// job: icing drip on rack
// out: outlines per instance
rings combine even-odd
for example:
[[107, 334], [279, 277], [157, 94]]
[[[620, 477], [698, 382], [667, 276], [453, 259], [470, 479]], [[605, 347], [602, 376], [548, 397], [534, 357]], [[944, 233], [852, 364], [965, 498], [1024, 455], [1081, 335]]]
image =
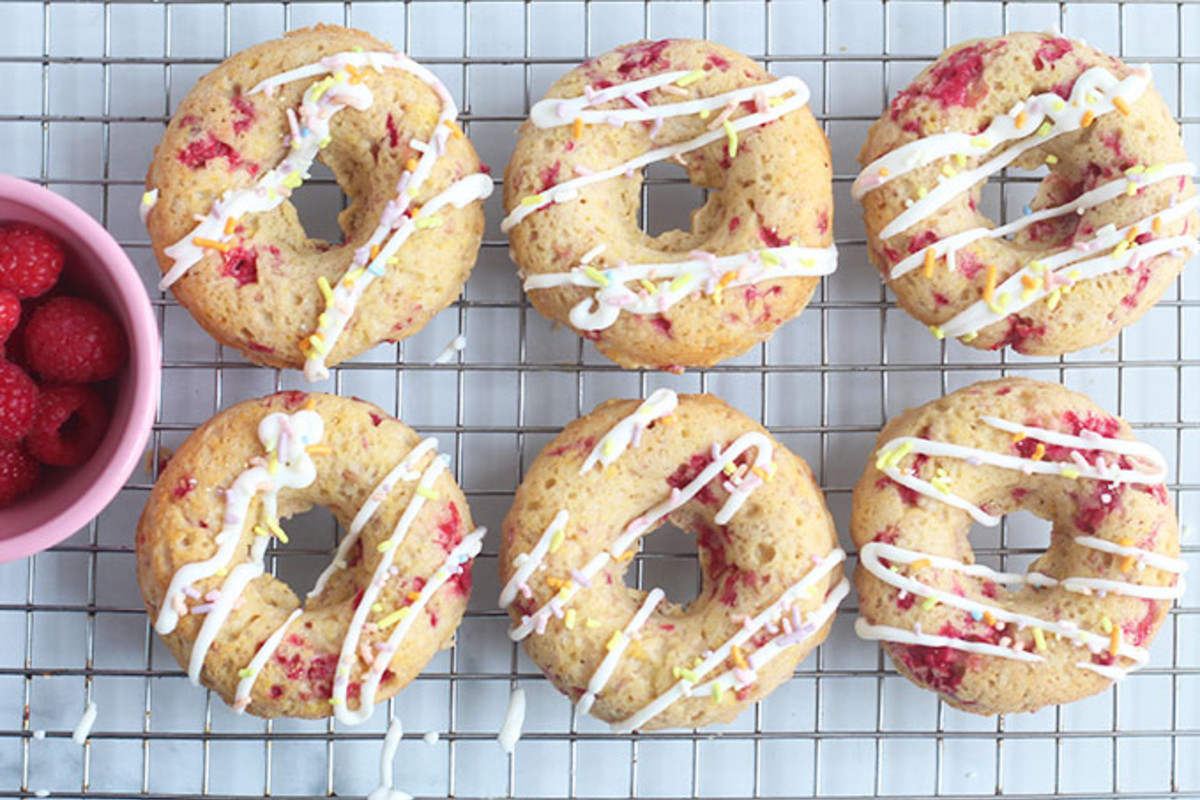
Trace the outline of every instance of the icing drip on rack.
[[443, 153], [450, 135], [461, 135], [456, 124], [458, 109], [444, 85], [431, 72], [402, 54], [389, 52], [343, 52], [266, 79], [251, 89], [250, 94], [264, 92], [270, 97], [281, 86], [292, 81], [327, 76], [306, 88], [297, 114], [288, 113], [293, 129], [289, 154], [252, 187], [226, 191], [213, 207], [184, 238], [164, 250], [174, 263], [159, 285], [166, 289], [203, 258], [208, 249], [227, 247], [236, 234], [232, 229], [241, 216], [273, 210], [307, 179], [316, 155], [330, 143], [330, 122], [336, 113], [347, 107], [365, 111], [375, 99], [367, 85], [347, 70], [372, 69], [380, 73], [386, 68], [404, 70], [432, 88], [443, 105], [430, 143], [412, 139], [408, 144], [421, 152], [420, 158], [401, 173], [394, 199], [386, 205], [378, 224], [335, 285], [321, 285], [326, 305], [313, 334], [302, 340], [306, 351], [305, 375], [311, 382], [328, 377], [325, 358], [343, 332], [364, 292], [375, 279], [383, 276], [403, 243], [417, 231], [441, 225], [437, 212], [450, 206], [460, 209], [491, 194], [494, 185], [487, 175], [475, 174], [459, 179], [413, 212], [412, 203]]
[[1081, 457], [1067, 461], [1048, 461], [997, 453], [967, 446], [908, 436], [892, 439], [879, 448], [875, 466], [894, 481], [920, 494], [965, 511], [976, 521], [989, 526], [999, 525], [1000, 518], [954, 494], [944, 484], [939, 486], [899, 467], [900, 461], [909, 454], [962, 459], [974, 465], [986, 465], [1033, 474], [1100, 480], [1116, 483], [1155, 485], [1165, 481], [1167, 465], [1164, 458], [1151, 446], [1138, 441], [1105, 438], [1088, 430], [1077, 436], [1040, 428], [1018, 424], [992, 416], [983, 416], [982, 421], [993, 428], [1050, 444], [1082, 451], [1100, 451], [1143, 459], [1153, 466], [1156, 471], [1146, 472], [1114, 466], [1090, 465]]
[[[949, 558], [907, 549], [881, 542], [870, 542], [860, 550], [860, 564], [876, 578], [904, 592], [965, 611], [974, 618], [1013, 624], [1019, 629], [1032, 629], [1036, 649], [1043, 652], [1047, 647], [1045, 635], [1049, 634], [1096, 654], [1104, 651], [1131, 660], [1129, 668], [1080, 662], [1075, 665], [1115, 679], [1144, 664], [1149, 657], [1146, 650], [1121, 640], [1118, 626], [1108, 633], [1084, 630], [1070, 620], [1046, 620], [1012, 611], [997, 605], [983, 603], [927, 584], [885, 565], [920, 565], [919, 569], [934, 569], [954, 572], [1004, 585], [1021, 584], [1037, 588], [1060, 587], [1070, 591], [1095, 590], [1151, 599], [1168, 599], [1180, 596], [1184, 589], [1181, 581], [1174, 587], [1147, 586], [1118, 581], [1072, 577], [1060, 580], [1035, 572], [1023, 574], [997, 572], [981, 564], [968, 564]], [[1011, 646], [978, 642], [873, 624], [860, 617], [856, 623], [856, 631], [861, 638], [932, 647], [942, 647], [1030, 662], [1043, 662], [1044, 656], [1029, 652], [1013, 637]]]

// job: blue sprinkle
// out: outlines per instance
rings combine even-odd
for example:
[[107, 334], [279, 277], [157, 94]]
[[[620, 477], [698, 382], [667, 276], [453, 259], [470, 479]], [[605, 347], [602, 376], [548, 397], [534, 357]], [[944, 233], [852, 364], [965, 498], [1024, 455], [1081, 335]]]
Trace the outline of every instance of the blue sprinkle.
[[367, 271], [378, 277], [382, 277], [384, 274], [384, 270], [383, 265], [376, 260], [367, 267]]
[[982, 620], [982, 613], [977, 610], [973, 610], [970, 614], [973, 620], [978, 621]]
[[1029, 205], [1024, 205], [1022, 208], [1022, 213], [1025, 215], [1029, 215], [1033, 212]]

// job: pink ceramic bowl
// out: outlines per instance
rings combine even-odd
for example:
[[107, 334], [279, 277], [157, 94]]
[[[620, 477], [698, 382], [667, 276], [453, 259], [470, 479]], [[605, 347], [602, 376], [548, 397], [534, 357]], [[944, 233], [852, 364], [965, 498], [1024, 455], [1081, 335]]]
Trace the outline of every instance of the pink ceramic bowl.
[[99, 447], [86, 464], [71, 469], [47, 469], [34, 493], [0, 511], [0, 561], [14, 560], [41, 551], [69, 537], [96, 517], [114, 497], [140, 461], [154, 420], [160, 381], [159, 335], [152, 308], [142, 282], [129, 258], [108, 232], [87, 213], [59, 195], [28, 182], [0, 174], [0, 222], [19, 221], [37, 225], [58, 238], [67, 252], [63, 280], [74, 293], [94, 298], [106, 306], [125, 330], [130, 350], [129, 361], [117, 379], [111, 424]]

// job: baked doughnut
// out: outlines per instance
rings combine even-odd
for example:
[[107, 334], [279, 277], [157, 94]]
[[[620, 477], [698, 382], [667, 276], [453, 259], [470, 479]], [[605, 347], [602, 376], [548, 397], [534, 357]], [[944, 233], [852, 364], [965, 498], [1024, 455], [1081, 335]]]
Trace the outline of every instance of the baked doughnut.
[[[1183, 586], [1176, 519], [1164, 485], [1167, 464], [1154, 448], [1135, 440], [1129, 426], [1080, 395], [1053, 384], [1007, 377], [973, 385], [905, 413], [887, 424], [853, 496], [852, 535], [861, 559], [855, 573], [861, 613], [855, 628], [862, 638], [881, 640], [897, 669], [915, 683], [938, 692], [952, 706], [982, 715], [1032, 710], [1093, 695], [1146, 662], [1149, 645]], [[1000, 573], [976, 562], [968, 535], [973, 522], [995, 527], [1005, 515], [1023, 508], [1054, 525], [1048, 549], [1022, 573]]]
[[[157, 631], [193, 681], [214, 690], [239, 713], [245, 709], [258, 716], [326, 717], [331, 714], [352, 725], [369, 717], [375, 705], [407, 685], [439, 649], [449, 646], [468, 602], [473, 558], [480, 550], [484, 529], [473, 530], [466, 499], [447, 471], [435, 439], [424, 439], [370, 403], [331, 395], [285, 392], [238, 404], [211, 419], [188, 438], [159, 477], [140, 520], [136, 543], [139, 584]], [[281, 522], [318, 504], [329, 508], [347, 533], [305, 600], [264, 569], [264, 556], [272, 537], [288, 543]]]
[[[791, 676], [797, 663], [827, 636], [836, 608], [850, 588], [842, 576], [843, 554], [821, 493], [808, 466], [747, 417], [710, 395], [678, 396], [661, 388], [644, 401], [614, 399], [572, 423], [541, 452], [519, 488], [503, 527], [500, 604], [508, 608], [514, 625], [510, 631], [561, 692], [620, 731], [699, 726], [730, 720]], [[684, 607], [668, 601], [659, 587], [646, 592], [625, 585], [625, 573], [641, 539], [666, 521], [696, 534], [703, 585], [696, 600]]]
[[[1001, 37], [964, 42], [947, 50], [894, 99], [889, 109], [872, 127], [859, 158], [864, 166], [851, 191], [864, 207], [870, 256], [906, 311], [927, 325], [937, 338], [952, 337], [979, 349], [1011, 348], [1029, 355], [1057, 355], [1106, 342], [1154, 305], [1198, 246], [1194, 165], [1188, 162], [1177, 126], [1145, 66], [1134, 68], [1081, 43], [1050, 34], [1016, 33]], [[1023, 215], [999, 227], [978, 209], [984, 183], [1007, 167], [1031, 170], [1048, 167]]]
[[[836, 269], [836, 252], [832, 243], [832, 174], [828, 143], [808, 108], [809, 88], [797, 77], [774, 78], [747, 57], [712, 42], [678, 39], [629, 44], [585, 63], [563, 76], [532, 109], [505, 173], [505, 230], [532, 303], [541, 313], [592, 340], [600, 352], [625, 368], [708, 366], [745, 351], [804, 309], [821, 276]], [[706, 203], [692, 214], [691, 228], [649, 236], [637, 225], [645, 165], [669, 160], [684, 166], [691, 184], [709, 191]]]
[[[483, 232], [482, 200], [492, 192], [492, 183], [456, 122], [458, 110], [445, 87], [431, 72], [364, 32], [333, 26], [316, 26], [246, 49], [223, 62], [191, 90], [170, 122], [149, 169], [142, 209], [166, 286], [213, 337], [259, 363], [279, 367], [303, 367], [310, 381], [327, 376], [327, 366], [352, 357], [379, 343], [410, 337], [457, 297], [473, 266]], [[307, 179], [314, 159], [329, 167], [351, 202], [337, 217], [345, 240], [337, 244], [307, 236], [289, 197]]]

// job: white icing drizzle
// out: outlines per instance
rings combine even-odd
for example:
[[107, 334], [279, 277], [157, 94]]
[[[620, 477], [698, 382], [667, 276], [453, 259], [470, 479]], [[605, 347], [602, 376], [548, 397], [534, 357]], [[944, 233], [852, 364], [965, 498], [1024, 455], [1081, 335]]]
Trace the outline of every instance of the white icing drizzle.
[[321, 441], [324, 431], [323, 419], [315, 411], [302, 410], [292, 414], [274, 413], [262, 418], [258, 428], [258, 436], [267, 452], [279, 463], [274, 473], [269, 464], [255, 465], [242, 472], [225, 494], [226, 500], [223, 527], [213, 540], [219, 548], [211, 558], [184, 565], [175, 572], [164, 595], [155, 626], [157, 633], [164, 635], [174, 631], [183, 610], [185, 614], [184, 589], [199, 581], [216, 575], [226, 567], [242, 547], [241, 538], [250, 504], [254, 497], [261, 494], [264, 510], [273, 513], [275, 496], [283, 488], [304, 488], [316, 479], [316, 469], [305, 446]]
[[720, 94], [684, 101], [617, 109], [587, 109], [615, 100], [620, 100], [665, 86], [687, 77], [692, 71], [684, 70], [662, 73], [638, 80], [613, 86], [571, 98], [546, 98], [534, 104], [530, 111], [530, 119], [536, 127], [544, 129], [573, 124], [576, 117], [585, 124], [626, 123], [656, 120], [660, 118], [691, 115], [724, 108], [730, 105], [752, 100], [759, 96], [773, 98], [790, 92], [807, 96], [807, 86], [796, 76], [787, 76], [768, 83], [751, 85]]
[[265, 640], [241, 674], [235, 690], [235, 699], [232, 706], [235, 713], [242, 714], [251, 702], [251, 692], [259, 674], [270, 659], [281, 643], [289, 627], [303, 612], [302, 607], [293, 610], [282, 624]]
[[1190, 565], [1182, 559], [1169, 556], [1138, 547], [1123, 545], [1093, 536], [1078, 536], [1073, 540], [1076, 544], [1103, 552], [1132, 557], [1136, 559], [1138, 563], [1176, 574], [1184, 574]]
[[909, 454], [949, 457], [1030, 474], [1039, 474], [1100, 480], [1122, 484], [1128, 483], [1154, 485], [1164, 482], [1167, 471], [1166, 461], [1159, 452], [1146, 443], [1121, 439], [1110, 439], [1091, 432], [1079, 436], [1015, 423], [992, 416], [982, 416], [982, 421], [989, 426], [1011, 433], [1020, 433], [1032, 439], [1063, 447], [1102, 451], [1144, 459], [1154, 466], [1155, 472], [1080, 464], [1074, 461], [1047, 461], [1002, 454], [967, 446], [908, 436], [896, 437], [879, 448], [876, 466], [891, 479], [923, 495], [968, 512], [975, 521], [988, 526], [999, 525], [1000, 518], [954, 494], [899, 468], [898, 461]]
[[412, 800], [411, 796], [404, 792], [394, 789], [393, 766], [397, 750], [403, 735], [403, 729], [401, 721], [398, 717], [393, 717], [390, 723], [386, 734], [381, 752], [380, 765], [380, 784], [367, 795], [367, 800]]
[[[890, 222], [879, 234], [881, 239], [890, 238], [928, 217], [963, 192], [1012, 163], [1022, 154], [1061, 135], [1081, 129], [1084, 115], [1100, 116], [1116, 109], [1113, 99], [1118, 97], [1127, 103], [1137, 101], [1150, 85], [1151, 77], [1148, 66], [1134, 68], [1129, 76], [1119, 79], [1101, 66], [1088, 69], [1074, 82], [1069, 100], [1065, 101], [1053, 92], [1037, 95], [1017, 104], [1009, 114], [996, 116], [985, 130], [979, 135], [951, 132], [919, 139], [880, 157], [867, 166], [855, 181], [851, 191], [856, 199], [903, 174], [941, 159], [955, 155], [982, 156], [998, 144], [1016, 140], [1013, 145], [979, 166], [947, 177]], [[1051, 123], [1044, 135], [1037, 135], [1044, 122]], [[1018, 128], [1018, 116], [1023, 124]], [[888, 171], [880, 176], [881, 168]]]
[[[698, 291], [714, 296], [725, 288], [734, 288], [787, 277], [815, 277], [833, 274], [837, 266], [836, 246], [817, 248], [786, 245], [724, 256], [696, 253], [697, 257], [678, 262], [662, 263], [620, 263], [611, 268], [599, 269], [581, 265], [564, 272], [531, 275], [523, 281], [526, 291], [572, 285], [596, 290], [594, 294], [573, 307], [569, 315], [572, 325], [581, 330], [600, 330], [614, 325], [622, 311], [642, 315], [662, 313]], [[654, 291], [647, 291], [642, 281], [654, 282]]]
[[[594, 578], [612, 559], [625, 553], [644, 535], [670, 513], [686, 504], [704, 487], [745, 451], [755, 447], [756, 453], [753, 467], [755, 474], [749, 475], [733, 486], [725, 502], [714, 517], [714, 522], [719, 525], [727, 523], [762, 481], [757, 473], [767, 471], [773, 460], [773, 444], [767, 435], [757, 432], [749, 432], [741, 436], [723, 451], [715, 454], [713, 461], [682, 489], [673, 490], [667, 498], [630, 522], [620, 536], [586, 563], [578, 572], [588, 581]], [[580, 589], [577, 580], [570, 580], [553, 598], [509, 631], [509, 637], [518, 642], [544, 626], [550, 617], [559, 615]]]
[[160, 191], [157, 188], [144, 192], [139, 203], [139, 217], [143, 225], [147, 224], [149, 214], [157, 203]]
[[[860, 564], [874, 576], [885, 583], [916, 596], [929, 598], [974, 615], [987, 613], [999, 621], [1015, 624], [1020, 628], [1037, 628], [1097, 653], [1109, 647], [1110, 639], [1108, 634], [1083, 630], [1074, 622], [1045, 620], [966, 598], [903, 575], [884, 566], [881, 559], [902, 564], [925, 561], [935, 568], [955, 571], [975, 577], [985, 577], [999, 583], [1024, 583], [1041, 587], [1060, 585], [1069, 590], [1069, 583], [1093, 579], [1069, 578], [1061, 582], [1039, 573], [1024, 575], [996, 572], [983, 565], [975, 564], [968, 565], [950, 558], [910, 550], [882, 542], [870, 542], [859, 551]], [[892, 638], [900, 629], [870, 625], [860, 618], [855, 630], [865, 638], [928, 646], [943, 646], [1028, 661], [1031, 654], [995, 645], [986, 645], [986, 649], [966, 646], [985, 644], [915, 632], [903, 631], [903, 638]], [[1144, 664], [1148, 658], [1147, 650], [1121, 640], [1113, 654], [1130, 659], [1136, 665]], [[1164, 588], [1108, 582], [1112, 591], [1135, 597], [1153, 597], [1149, 590]], [[1039, 656], [1033, 656], [1038, 661], [1045, 660]]]
[[526, 700], [525, 691], [519, 687], [512, 691], [509, 704], [501, 727], [498, 733], [497, 740], [500, 747], [505, 753], [512, 754], [521, 736], [526, 710]]
[[[265, 536], [255, 536], [251, 546], [248, 560], [233, 567], [219, 589], [219, 596], [205, 616], [204, 621], [194, 640], [190, 654], [188, 672], [189, 678], [194, 685], [199, 686], [202, 669], [210, 648], [250, 582], [263, 575], [265, 570], [264, 560], [270, 539]], [[274, 502], [267, 501], [264, 506], [270, 505], [269, 516], [275, 518]]]
[[85, 743], [90, 735], [95, 723], [98, 713], [98, 705], [93, 701], [89, 700], [81, 717], [73, 731], [71, 738], [74, 743], [81, 746]]
[[945, 256], [981, 239], [1001, 239], [1041, 221], [1092, 208], [1106, 202], [1126, 196], [1131, 181], [1140, 189], [1168, 180], [1184, 176], [1194, 176], [1197, 171], [1196, 165], [1188, 162], [1167, 164], [1152, 173], [1144, 172], [1111, 180], [1089, 191], [1062, 205], [1041, 209], [995, 228], [973, 228], [950, 235], [909, 255], [891, 267], [889, 278], [896, 279], [923, 265], [928, 251], [932, 250], [935, 258]]
[[[621, 176], [655, 162], [666, 160], [726, 138], [729, 130], [737, 132], [757, 127], [806, 106], [809, 96], [808, 88], [797, 78], [782, 78], [779, 82], [788, 81], [792, 95], [765, 111], [758, 111], [728, 121], [728, 127], [719, 127], [686, 141], [649, 150], [621, 164], [560, 183], [538, 194], [525, 197], [502, 221], [501, 230], [506, 233], [534, 212], [554, 203], [568, 202], [577, 198], [582, 187]], [[655, 108], [668, 109], [675, 104], [666, 104]]]
[[656, 390], [631, 414], [620, 420], [594, 447], [580, 468], [580, 474], [588, 473], [598, 462], [605, 468], [613, 463], [631, 446], [636, 447], [644, 431], [651, 423], [673, 413], [679, 403], [677, 393], [669, 389], [661, 388]]
[[1015, 660], [1034, 663], [1044, 662], [1044, 658], [1035, 654], [984, 642], [970, 641], [957, 638], [868, 623], [864, 618], [860, 617], [855, 621], [855, 632], [861, 639], [929, 647], [948, 647], [952, 649], [984, 655], [988, 655]]
[[[434, 594], [481, 551], [486, 528], [479, 528], [463, 537], [462, 542], [451, 551], [443, 565], [428, 580], [408, 609], [409, 613], [398, 622], [362, 681], [360, 705], [357, 710], [350, 710], [344, 702], [348, 681], [341, 671], [342, 666], [350, 666], [357, 657], [356, 653], [346, 654], [352, 637], [357, 647], [358, 632], [352, 625], [344, 644], [342, 657], [339, 661], [338, 675], [334, 680], [334, 699], [342, 701], [334, 704], [335, 714], [339, 721], [348, 724], [359, 724], [371, 716], [379, 683], [400, 643], [416, 619], [420, 617]], [[362, 608], [368, 603], [364, 598]]]
[[665, 597], [665, 592], [660, 588], [655, 587], [647, 595], [643, 603], [624, 628], [610, 644], [608, 650], [589, 681], [587, 690], [577, 703], [577, 711], [583, 715], [589, 712], [598, 694], [603, 690], [615, 671], [634, 634], [641, 629], [659, 604]]
[[[628, 732], [643, 726], [679, 700], [690, 695], [692, 686], [731, 656], [734, 647], [739, 647], [748, 642], [763, 628], [778, 621], [797, 603], [812, 596], [819, 582], [824, 579], [845, 560], [845, 552], [835, 548], [797, 582], [791, 586], [774, 602], [755, 616], [747, 620], [737, 632], [690, 670], [691, 675], [680, 680], [645, 706], [623, 721], [613, 724], [614, 732]], [[818, 625], [805, 632], [803, 624], [797, 629], [802, 633], [794, 643], [798, 643], [819, 629]]]
[[565, 509], [560, 509], [530, 552], [518, 555], [514, 561], [517, 568], [512, 577], [503, 588], [499, 598], [500, 608], [506, 608], [512, 603], [521, 587], [527, 584], [528, 580], [541, 565], [556, 540], [565, 530], [565, 526], [569, 518], [569, 512]]
[[204, 257], [207, 248], [195, 240], [228, 244], [235, 234], [227, 231], [227, 221], [276, 208], [309, 176], [309, 171], [320, 150], [328, 144], [330, 121], [345, 106], [364, 111], [373, 104], [373, 95], [365, 84], [346, 80], [346, 68], [401, 69], [430, 86], [443, 104], [430, 143], [411, 141], [410, 145], [423, 151], [414, 169], [404, 169], [396, 186], [397, 196], [385, 207], [378, 224], [363, 246], [355, 251], [353, 260], [332, 289], [332, 300], [317, 322], [318, 343], [306, 354], [305, 375], [312, 382], [329, 376], [324, 359], [342, 333], [362, 295], [375, 278], [384, 275], [389, 260], [415, 231], [441, 223], [435, 212], [450, 205], [460, 209], [491, 194], [494, 185], [488, 175], [474, 174], [460, 179], [425, 203], [417, 213], [409, 214], [410, 205], [445, 149], [459, 111], [444, 85], [432, 73], [403, 54], [390, 52], [343, 52], [323, 58], [319, 62], [285, 72], [260, 82], [248, 94], [264, 92], [271, 96], [279, 86], [296, 80], [334, 74], [310, 86], [304, 93], [288, 155], [252, 187], [225, 191], [213, 207], [185, 237], [163, 251], [175, 262], [159, 284], [165, 290]]
[[[969, 334], [995, 323], [1051, 294], [1055, 290], [1047, 283], [1070, 286], [1079, 281], [1098, 277], [1166, 253], [1177, 252], [1195, 253], [1200, 247], [1195, 236], [1189, 234], [1152, 239], [1144, 244], [1120, 248], [1133, 228], [1144, 231], [1156, 218], [1166, 223], [1182, 219], [1194, 211], [1200, 203], [1200, 194], [1194, 196], [1122, 228], [1105, 226], [1091, 239], [1076, 246], [1045, 257], [1024, 267], [995, 287], [994, 296], [1008, 298], [1004, 305], [978, 300], [941, 326], [944, 335], [957, 337]], [[1026, 277], [1041, 278], [1035, 288], [1023, 288]], [[1084, 257], [1099, 250], [1110, 250], [1103, 255], [1090, 258]]]

